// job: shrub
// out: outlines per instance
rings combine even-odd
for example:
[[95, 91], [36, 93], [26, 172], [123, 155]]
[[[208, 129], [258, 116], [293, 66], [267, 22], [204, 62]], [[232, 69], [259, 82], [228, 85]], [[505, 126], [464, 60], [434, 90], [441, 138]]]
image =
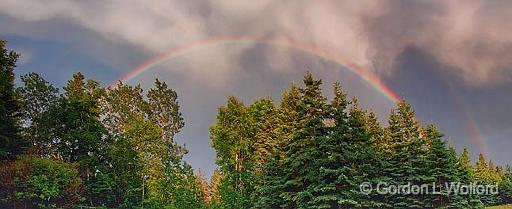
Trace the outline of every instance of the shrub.
[[57, 160], [28, 156], [23, 156], [18, 160], [11, 162], [4, 162], [0, 171], [0, 207], [4, 208], [71, 208], [80, 198], [80, 194], [82, 183], [79, 177], [76, 163], [68, 163]]

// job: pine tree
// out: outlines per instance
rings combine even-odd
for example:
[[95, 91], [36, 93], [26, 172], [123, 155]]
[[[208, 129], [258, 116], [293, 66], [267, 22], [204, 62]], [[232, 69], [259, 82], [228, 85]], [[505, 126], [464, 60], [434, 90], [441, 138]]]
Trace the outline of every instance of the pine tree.
[[434, 125], [429, 125], [425, 130], [429, 143], [429, 159], [432, 164], [430, 165], [432, 179], [437, 187], [436, 190], [441, 192], [441, 194], [435, 194], [428, 196], [428, 203], [429, 207], [440, 208], [442, 207], [447, 208], [469, 208], [473, 205], [468, 200], [468, 198], [456, 193], [447, 193], [450, 191], [446, 191], [446, 185], [449, 185], [453, 183], [462, 182], [461, 175], [461, 171], [458, 166], [458, 160], [456, 152], [453, 148], [447, 147], [446, 143], [442, 138], [443, 136]]
[[322, 96], [320, 85], [322, 84], [321, 80], [315, 80], [309, 71], [304, 78], [305, 87], [300, 90], [301, 98], [298, 109], [298, 126], [291, 140], [284, 149], [286, 156], [283, 161], [283, 169], [285, 176], [285, 191], [282, 195], [285, 200], [286, 207], [310, 208], [323, 206], [317, 206], [312, 200], [317, 190], [312, 184], [317, 178], [319, 174], [319, 168], [315, 159], [320, 159], [319, 156], [323, 155], [323, 150], [318, 149], [318, 139], [325, 135], [325, 126], [323, 122], [326, 114], [326, 106], [327, 108], [326, 98]]
[[477, 163], [476, 161], [475, 170], [475, 180], [480, 183], [486, 183], [490, 181], [490, 179], [487, 161], [486, 160], [483, 154], [479, 154], [479, 157]]
[[353, 207], [358, 205], [356, 194], [354, 193], [357, 180], [354, 164], [355, 163], [351, 157], [355, 157], [351, 146], [355, 147], [358, 141], [366, 136], [360, 137], [365, 134], [364, 129], [359, 136], [350, 134], [356, 134], [356, 131], [351, 132], [351, 128], [360, 128], [359, 131], [365, 128], [359, 123], [362, 119], [358, 110], [351, 111], [350, 118], [347, 112], [348, 102], [346, 98], [346, 94], [342, 91], [340, 86], [337, 82], [334, 86], [334, 99], [326, 110], [326, 115], [323, 121], [327, 133], [315, 139], [316, 143], [316, 147], [322, 154], [316, 157], [315, 169], [319, 170], [316, 180], [312, 182], [313, 197], [311, 201], [317, 208], [328, 208], [340, 206], [347, 207]]
[[[471, 162], [470, 156], [469, 152], [467, 148], [464, 148], [464, 149], [460, 156], [458, 160], [458, 168], [460, 173], [459, 176], [460, 182], [465, 185], [470, 185], [470, 184], [475, 182], [475, 170]], [[473, 207], [474, 208], [483, 208], [484, 206], [481, 200], [479, 195], [475, 194], [470, 194], [465, 197], [465, 198], [469, 205]]]
[[[429, 164], [427, 156], [427, 142], [424, 138], [411, 106], [404, 101], [398, 104], [397, 109], [392, 112], [390, 116], [388, 129], [389, 133], [388, 145], [392, 150], [388, 160], [385, 172], [388, 179], [388, 185], [404, 185], [408, 184], [417, 185], [422, 185], [433, 180], [429, 175], [428, 166]], [[427, 206], [424, 195], [402, 195], [390, 195], [385, 199], [395, 208], [422, 208]]]
[[475, 179], [475, 174], [474, 167], [472, 166], [469, 152], [467, 148], [464, 148], [462, 153], [459, 158], [459, 164], [461, 168], [463, 171], [465, 177], [462, 179], [463, 181], [468, 183], [474, 181]]
[[294, 136], [298, 127], [299, 115], [299, 108], [301, 97], [299, 90], [300, 90], [298, 86], [292, 84], [292, 85], [289, 91], [283, 91], [282, 98], [279, 107], [279, 111], [278, 116], [279, 124], [278, 131], [281, 138], [279, 147], [285, 147], [291, 140]]
[[[275, 135], [275, 142], [269, 144], [273, 146], [267, 146], [266, 150], [268, 155], [263, 165], [262, 174], [257, 176], [257, 180], [258, 184], [256, 186], [254, 208], [279, 208], [284, 205], [284, 201], [281, 195], [284, 191], [284, 186], [285, 180], [282, 165], [285, 154], [284, 149], [293, 138], [298, 128], [298, 114], [300, 99], [299, 89], [296, 85], [292, 85], [290, 89], [283, 92], [281, 102], [278, 108], [271, 112], [275, 115], [268, 115], [268, 117], [272, 117], [269, 121], [275, 124], [275, 128], [271, 129]], [[267, 125], [262, 127], [268, 127]]]
[[509, 166], [504, 172], [503, 179], [500, 184], [499, 187], [499, 191], [501, 200], [503, 204], [511, 204], [512, 202], [512, 171]]
[[[480, 154], [477, 163], [476, 161], [475, 170], [476, 177], [475, 179], [478, 184], [483, 185], [493, 185], [497, 182], [494, 182], [494, 175], [492, 171], [495, 169], [490, 169], [490, 166], [494, 167], [494, 165], [491, 161], [487, 162], [483, 154]], [[491, 194], [483, 194], [485, 195], [481, 195], [481, 200], [485, 206], [491, 206], [495, 205], [499, 203], [499, 196]]]
[[280, 208], [285, 205], [283, 199], [280, 195], [284, 190], [284, 179], [281, 177], [285, 174], [282, 173], [281, 164], [282, 160], [281, 157], [281, 153], [276, 149], [269, 157], [264, 167], [262, 175], [258, 176], [259, 183], [257, 189], [256, 187], [255, 196], [256, 196], [255, 201], [253, 208], [258, 209], [267, 209]]
[[[333, 152], [344, 156], [338, 169], [339, 174], [335, 181], [337, 185], [342, 185], [346, 188], [339, 188], [339, 197], [344, 197], [337, 201], [337, 207], [347, 208], [354, 207], [372, 208], [377, 207], [382, 207], [383, 203], [375, 196], [363, 194], [359, 192], [359, 185], [364, 182], [369, 182], [375, 185], [381, 181], [379, 170], [382, 169], [381, 159], [378, 155], [378, 148], [375, 141], [376, 137], [374, 135], [378, 125], [376, 120], [374, 120], [373, 116], [360, 108], [355, 97], [348, 112], [347, 124], [348, 128], [340, 128], [339, 133], [332, 138], [338, 137], [343, 138], [345, 133], [345, 141], [338, 142], [332, 141], [338, 145]], [[340, 125], [344, 124], [340, 121]]]
[[10, 159], [14, 159], [17, 154], [21, 153], [27, 146], [27, 142], [21, 138], [19, 134], [20, 118], [20, 108], [17, 102], [15, 95], [14, 81], [15, 77], [14, 70], [16, 66], [16, 62], [19, 56], [18, 54], [5, 48], [6, 42], [0, 39], [0, 121], [2, 121], [0, 124], [0, 160]]
[[[370, 142], [374, 146], [368, 147], [364, 150], [368, 149], [368, 156], [371, 161], [372, 168], [369, 165], [363, 173], [365, 175], [364, 181], [369, 182], [373, 185], [377, 185], [381, 182], [385, 182], [389, 181], [389, 177], [385, 175], [384, 172], [389, 165], [387, 161], [387, 157], [390, 156], [389, 151], [388, 145], [386, 142], [387, 134], [386, 129], [383, 128], [379, 122], [374, 112], [370, 112], [366, 114], [366, 122], [365, 124], [367, 132], [370, 137]], [[391, 207], [386, 202], [383, 196], [379, 194], [372, 193], [362, 199], [362, 203], [368, 207], [382, 208]]]

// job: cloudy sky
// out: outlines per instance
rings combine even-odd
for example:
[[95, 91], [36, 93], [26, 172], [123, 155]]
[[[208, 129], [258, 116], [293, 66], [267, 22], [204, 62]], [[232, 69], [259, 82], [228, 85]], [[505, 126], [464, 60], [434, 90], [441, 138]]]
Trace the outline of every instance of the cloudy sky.
[[307, 0], [281, 1], [262, 0], [256, 1], [222, 0], [209, 1], [193, 0], [182, 1], [164, 0], [85, 0], [0, 0], [0, 38], [9, 41], [7, 46], [21, 53], [17, 75], [36, 71], [58, 86], [64, 85], [74, 72], [81, 71], [89, 78], [97, 80], [106, 85], [116, 81], [141, 64], [162, 53], [189, 46], [194, 48], [169, 59], [127, 82], [131, 84], [140, 83], [148, 89], [155, 77], [165, 81], [179, 94], [186, 125], [177, 140], [190, 150], [186, 160], [210, 175], [214, 167], [215, 152], [210, 147], [208, 128], [215, 120], [217, 108], [225, 102], [227, 96], [234, 95], [249, 103], [257, 98], [270, 96], [278, 102], [281, 91], [293, 82], [299, 83], [304, 72], [309, 68], [318, 77], [324, 80], [324, 91], [329, 95], [331, 82], [340, 81], [350, 95], [359, 97], [364, 106], [373, 110], [385, 121], [393, 103], [348, 68], [317, 54], [282, 45], [257, 42], [233, 41], [215, 45], [200, 45], [207, 40], [224, 39], [228, 37], [283, 37], [331, 52], [373, 73], [401, 97], [411, 102], [421, 121], [437, 123], [450, 142], [459, 149], [469, 147], [475, 157], [480, 151], [502, 164], [512, 164], [512, 111], [512, 9], [512, 2], [504, 0], [481, 1], [469, 0], [367, 1]]

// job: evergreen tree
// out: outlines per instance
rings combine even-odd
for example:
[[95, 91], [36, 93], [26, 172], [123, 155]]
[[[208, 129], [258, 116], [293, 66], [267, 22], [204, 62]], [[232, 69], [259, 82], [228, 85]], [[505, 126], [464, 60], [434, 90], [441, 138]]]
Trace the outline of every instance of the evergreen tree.
[[504, 173], [503, 179], [501, 182], [499, 186], [499, 191], [501, 200], [503, 204], [511, 204], [512, 202], [512, 172], [509, 167]]
[[300, 90], [301, 99], [298, 108], [298, 126], [291, 140], [284, 149], [286, 157], [283, 160], [283, 171], [285, 175], [285, 191], [282, 195], [284, 199], [287, 208], [309, 208], [316, 207], [315, 202], [312, 200], [318, 190], [314, 187], [313, 182], [317, 180], [319, 173], [318, 160], [325, 150], [318, 149], [318, 138], [325, 136], [326, 131], [324, 121], [326, 114], [326, 106], [327, 108], [326, 98], [322, 96], [320, 85], [322, 84], [321, 80], [315, 80], [309, 71], [304, 78], [305, 87]]
[[[267, 112], [273, 112], [273, 115], [265, 114], [268, 119], [266, 120], [266, 124], [274, 124], [271, 130], [274, 138], [274, 142], [267, 140], [265, 142], [272, 146], [266, 146], [265, 151], [267, 154], [261, 175], [258, 175], [256, 179], [258, 183], [256, 186], [254, 208], [279, 208], [285, 204], [281, 195], [284, 191], [284, 186], [285, 180], [282, 165], [285, 154], [283, 150], [294, 136], [295, 132], [298, 128], [298, 113], [300, 101], [300, 96], [299, 89], [296, 85], [292, 85], [289, 91], [283, 91], [281, 102], [278, 108]], [[258, 133], [265, 131], [263, 128]], [[268, 125], [264, 125], [263, 127], [269, 127]]]
[[[353, 145], [357, 146], [357, 142], [362, 139], [358, 136], [352, 134], [350, 125], [358, 126], [359, 130], [364, 129], [363, 123], [357, 123], [356, 120], [362, 120], [361, 115], [356, 116], [356, 110], [352, 111], [350, 116], [354, 116], [349, 118], [346, 108], [348, 104], [345, 93], [341, 91], [340, 84], [334, 84], [334, 99], [326, 110], [327, 114], [323, 122], [327, 131], [324, 135], [316, 139], [317, 143], [316, 149], [320, 150], [322, 155], [317, 156], [316, 168], [319, 172], [316, 181], [312, 181], [313, 195], [311, 202], [318, 208], [330, 208], [339, 206], [348, 207], [358, 206], [356, 194], [354, 193], [357, 180], [354, 178], [356, 174], [354, 165], [350, 155], [356, 154], [349, 148]], [[367, 133], [363, 130], [362, 135]]]
[[[470, 156], [469, 152], [467, 148], [464, 148], [464, 149], [460, 156], [458, 160], [458, 168], [460, 172], [459, 177], [461, 183], [465, 185], [470, 185], [470, 184], [475, 182], [475, 170], [471, 162]], [[480, 201], [480, 196], [476, 194], [470, 194], [465, 197], [467, 201], [472, 208], [483, 208], [484, 206], [481, 200]]]
[[[475, 179], [478, 184], [483, 185], [494, 185], [498, 182], [494, 182], [495, 177], [494, 176], [494, 172], [493, 174], [494, 169], [490, 169], [490, 166], [494, 167], [494, 165], [491, 161], [487, 162], [483, 154], [479, 154], [479, 157], [477, 163], [476, 161], [475, 170]], [[485, 206], [492, 206], [497, 204], [500, 202], [499, 197], [499, 196], [491, 194], [482, 194], [484, 195], [479, 195], [481, 196], [481, 200]]]
[[15, 97], [14, 79], [15, 79], [14, 69], [16, 66], [16, 62], [19, 56], [18, 54], [5, 48], [6, 42], [0, 39], [0, 121], [2, 121], [0, 124], [0, 160], [10, 159], [14, 159], [16, 155], [20, 153], [23, 149], [27, 147], [27, 143], [19, 136], [20, 116], [20, 108]]
[[473, 204], [468, 201], [468, 197], [463, 196], [456, 193], [448, 193], [450, 192], [445, 190], [447, 185], [455, 184], [462, 181], [461, 174], [462, 170], [459, 169], [458, 164], [458, 158], [454, 149], [448, 147], [442, 138], [443, 136], [434, 125], [429, 125], [425, 130], [429, 143], [429, 155], [428, 157], [431, 163], [431, 175], [433, 182], [436, 186], [435, 191], [440, 192], [440, 194], [435, 194], [428, 196], [428, 206], [435, 208], [470, 208]]
[[[389, 156], [385, 172], [388, 179], [388, 185], [404, 185], [408, 184], [415, 185], [421, 185], [433, 181], [432, 177], [429, 174], [428, 166], [430, 163], [427, 157], [427, 142], [423, 135], [419, 125], [415, 118], [415, 116], [411, 106], [404, 101], [398, 104], [397, 109], [392, 112], [390, 116], [388, 129], [389, 133], [388, 145], [391, 149], [391, 156]], [[393, 208], [419, 208], [428, 207], [425, 195], [408, 195], [400, 194], [398, 195], [390, 195], [386, 198]]]
[[293, 139], [294, 135], [299, 127], [299, 107], [301, 99], [300, 90], [298, 86], [292, 84], [292, 85], [289, 91], [284, 90], [281, 101], [279, 106], [277, 118], [278, 118], [279, 126], [277, 127], [278, 131], [279, 139], [279, 147], [283, 148], [287, 146], [289, 142]]
[[255, 202], [253, 208], [262, 209], [267, 209], [280, 208], [285, 205], [283, 199], [280, 195], [284, 190], [284, 179], [281, 177], [284, 175], [281, 168], [282, 164], [281, 153], [276, 149], [269, 157], [264, 167], [262, 175], [258, 176], [259, 185], [256, 189], [255, 194]]

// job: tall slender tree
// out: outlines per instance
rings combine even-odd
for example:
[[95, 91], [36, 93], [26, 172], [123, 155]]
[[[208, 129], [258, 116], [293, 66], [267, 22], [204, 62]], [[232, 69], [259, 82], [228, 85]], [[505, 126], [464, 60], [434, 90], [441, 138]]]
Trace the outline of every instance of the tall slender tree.
[[210, 132], [212, 140], [212, 145], [217, 153], [217, 164], [222, 175], [222, 179], [220, 189], [220, 193], [222, 197], [223, 203], [226, 208], [249, 208], [251, 204], [251, 195], [254, 188], [254, 176], [253, 172], [254, 166], [254, 161], [253, 150], [251, 146], [254, 142], [254, 136], [255, 132], [249, 110], [241, 101], [234, 97], [229, 97], [227, 105], [220, 108], [215, 125], [211, 127]]

